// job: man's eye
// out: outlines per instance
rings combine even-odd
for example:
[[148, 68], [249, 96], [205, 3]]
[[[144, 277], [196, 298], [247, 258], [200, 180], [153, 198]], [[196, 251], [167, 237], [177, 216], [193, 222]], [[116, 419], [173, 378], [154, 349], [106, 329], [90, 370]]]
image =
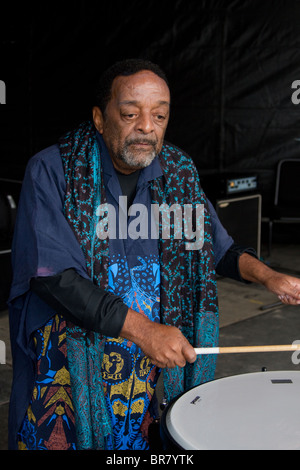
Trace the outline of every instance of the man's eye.
[[134, 119], [136, 116], [136, 114], [132, 113], [124, 113], [121, 115], [125, 118], [130, 119]]

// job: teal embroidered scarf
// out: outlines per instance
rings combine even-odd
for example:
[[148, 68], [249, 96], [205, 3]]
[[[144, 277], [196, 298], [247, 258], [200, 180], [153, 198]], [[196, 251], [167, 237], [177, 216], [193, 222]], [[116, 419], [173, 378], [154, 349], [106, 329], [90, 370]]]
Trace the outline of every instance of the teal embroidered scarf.
[[[198, 173], [190, 157], [178, 148], [165, 143], [159, 155], [163, 176], [152, 182], [151, 191], [153, 203], [170, 205], [177, 204], [204, 204], [204, 243], [200, 250], [186, 250], [184, 235], [179, 240], [172, 234], [167, 240], [161, 235], [162, 227], [160, 223], [159, 247], [161, 278], [161, 323], [178, 327], [194, 347], [212, 347], [218, 344], [218, 316], [217, 295], [210, 216], [206, 198], [201, 188]], [[92, 281], [97, 285], [105, 289], [108, 284], [109, 239], [100, 240], [96, 234], [97, 217], [96, 212], [98, 205], [106, 202], [105, 191], [101, 170], [101, 157], [96, 139], [96, 131], [92, 123], [87, 122], [82, 124], [74, 131], [68, 133], [60, 139], [59, 144], [65, 173], [66, 189], [64, 208], [66, 218], [71, 226], [85, 256], [88, 273]], [[110, 420], [106, 409], [102, 384], [101, 368], [105, 339], [102, 335], [69, 324], [67, 330], [68, 361], [71, 380], [73, 401], [75, 409], [78, 449], [105, 449], [108, 442], [112, 443], [112, 432]], [[215, 368], [215, 355], [198, 356], [195, 364], [188, 364], [183, 368], [164, 369], [163, 373], [165, 397], [169, 402], [187, 389], [213, 379]]]

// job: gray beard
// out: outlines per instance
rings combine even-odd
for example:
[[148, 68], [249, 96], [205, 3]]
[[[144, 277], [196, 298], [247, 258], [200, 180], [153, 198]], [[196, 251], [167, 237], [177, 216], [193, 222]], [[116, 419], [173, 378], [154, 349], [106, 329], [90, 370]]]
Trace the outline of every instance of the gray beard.
[[154, 149], [149, 153], [148, 152], [145, 156], [145, 152], [140, 152], [140, 154], [134, 154], [127, 148], [125, 148], [119, 158], [121, 160], [129, 166], [133, 168], [140, 169], [144, 168], [150, 165], [154, 159], [156, 155], [156, 153]]
[[133, 153], [130, 149], [130, 145], [134, 143], [138, 143], [139, 139], [132, 140], [125, 143], [122, 152], [118, 157], [118, 158], [132, 168], [137, 169], [141, 169], [146, 167], [150, 165], [154, 159], [157, 153], [156, 150], [156, 142], [150, 141], [146, 139], [140, 139], [141, 142], [147, 142], [152, 145], [152, 149], [146, 152], [142, 150], [137, 153]]

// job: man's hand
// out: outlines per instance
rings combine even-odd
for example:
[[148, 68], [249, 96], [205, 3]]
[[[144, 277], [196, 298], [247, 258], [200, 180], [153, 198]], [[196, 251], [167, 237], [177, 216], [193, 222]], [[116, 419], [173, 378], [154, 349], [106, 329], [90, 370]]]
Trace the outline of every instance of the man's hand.
[[266, 280], [264, 284], [266, 288], [278, 296], [278, 297], [283, 303], [293, 305], [300, 305], [300, 280], [294, 277], [289, 276], [281, 273], [273, 272], [273, 275], [269, 276]]
[[239, 267], [241, 275], [244, 279], [264, 285], [267, 289], [275, 294], [283, 303], [293, 305], [300, 305], [300, 279], [277, 272], [267, 266], [264, 263], [245, 253], [240, 256], [239, 263]]
[[159, 324], [151, 322], [150, 328], [148, 328], [144, 339], [141, 343], [140, 346], [144, 353], [150, 358], [151, 362], [162, 368], [167, 367], [171, 368], [176, 366], [183, 367], [185, 366], [186, 362], [194, 362], [196, 358], [196, 354], [194, 349], [182, 334], [178, 328]]
[[193, 363], [196, 359], [196, 353], [191, 345], [183, 335], [178, 328], [164, 325], [150, 321], [147, 317], [142, 314], [138, 313], [129, 308], [120, 336], [121, 336], [133, 342], [139, 346], [152, 363], [162, 368], [169, 367], [171, 368], [177, 366], [184, 367], [187, 362]]

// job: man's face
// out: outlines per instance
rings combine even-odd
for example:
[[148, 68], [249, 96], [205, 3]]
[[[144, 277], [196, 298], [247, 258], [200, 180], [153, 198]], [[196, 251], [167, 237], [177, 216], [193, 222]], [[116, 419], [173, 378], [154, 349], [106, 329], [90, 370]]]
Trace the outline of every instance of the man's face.
[[149, 165], [161, 149], [169, 118], [170, 96], [169, 89], [165, 81], [152, 72], [145, 70], [130, 76], [119, 76], [113, 80], [111, 98], [107, 105], [104, 116], [98, 107], [93, 108], [94, 121], [96, 128], [102, 135], [116, 169], [127, 174]]

